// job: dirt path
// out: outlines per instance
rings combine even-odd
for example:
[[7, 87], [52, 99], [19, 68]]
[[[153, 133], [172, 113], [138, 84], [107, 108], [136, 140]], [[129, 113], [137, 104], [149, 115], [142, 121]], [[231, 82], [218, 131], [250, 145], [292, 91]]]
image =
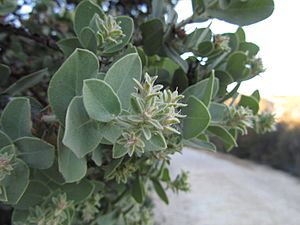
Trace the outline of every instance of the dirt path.
[[172, 162], [172, 171], [174, 174], [178, 172], [182, 169], [190, 171], [190, 182], [192, 186], [192, 191], [188, 194], [183, 193], [176, 195], [169, 193], [170, 204], [167, 206], [159, 201], [155, 200], [156, 206], [155, 212], [157, 224], [164, 225], [300, 225], [300, 182], [296, 179], [284, 173], [262, 166], [257, 165], [250, 162], [233, 158], [229, 156], [218, 153], [210, 153], [197, 150], [185, 149], [182, 155], [178, 155], [174, 156]]

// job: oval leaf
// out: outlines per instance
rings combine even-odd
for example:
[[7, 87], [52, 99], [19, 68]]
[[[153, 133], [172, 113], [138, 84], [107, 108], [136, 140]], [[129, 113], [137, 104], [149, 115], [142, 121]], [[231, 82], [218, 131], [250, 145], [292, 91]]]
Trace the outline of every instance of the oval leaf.
[[112, 120], [121, 113], [121, 104], [119, 99], [112, 88], [105, 82], [101, 80], [97, 79], [90, 79], [84, 81], [83, 92], [83, 102], [86, 110], [88, 114], [92, 119], [103, 122], [108, 122]]
[[259, 110], [259, 103], [257, 99], [253, 96], [248, 96], [242, 95], [240, 100], [239, 103], [240, 106], [246, 107], [250, 108], [253, 112], [253, 114], [257, 114]]
[[80, 41], [83, 47], [95, 53], [96, 53], [97, 47], [97, 40], [96, 36], [94, 32], [91, 28], [87, 27], [86, 27], [82, 29], [80, 33]]
[[98, 130], [98, 126], [96, 122], [90, 118], [85, 109], [83, 102], [82, 97], [74, 97], [69, 106], [67, 111], [65, 132], [63, 139], [63, 144], [70, 148], [77, 157], [78, 158], [82, 158], [88, 153], [93, 151], [97, 147], [100, 142], [102, 137], [101, 130]]
[[152, 179], [153, 185], [156, 192], [161, 199], [163, 201], [167, 204], [169, 204], [168, 196], [167, 195], [165, 191], [160, 182], [156, 179]]
[[45, 184], [39, 181], [35, 180], [31, 180], [25, 192], [22, 197], [19, 201], [17, 205], [14, 207], [17, 209], [21, 209], [25, 210], [35, 206], [43, 202], [44, 198], [48, 196], [50, 194], [50, 190], [48, 186]]
[[29, 169], [27, 165], [21, 160], [17, 159], [12, 171], [10, 175], [5, 177], [3, 181], [1, 181], [6, 190], [7, 201], [4, 203], [9, 204], [16, 204], [22, 196], [24, 193], [28, 185], [29, 181]]
[[13, 140], [14, 140], [21, 137], [27, 136], [31, 136], [31, 119], [30, 104], [29, 99], [22, 97], [17, 97], [19, 98], [15, 98], [10, 102], [9, 102], [2, 113], [1, 118], [1, 125], [4, 132]]
[[120, 43], [116, 45], [108, 46], [110, 47], [105, 48], [102, 54], [107, 55], [109, 55], [122, 49], [128, 44], [133, 34], [134, 28], [134, 24], [133, 19], [127, 16], [119, 16], [116, 18], [116, 22], [119, 23], [120, 27], [121, 27], [122, 31], [125, 36], [120, 39]]
[[230, 132], [223, 127], [218, 125], [212, 125], [208, 127], [207, 130], [218, 137], [227, 144], [237, 146], [236, 140], [235, 139], [230, 133]]
[[65, 56], [65, 57], [69, 57], [75, 50], [77, 48], [82, 48], [81, 43], [80, 45], [79, 39], [75, 37], [73, 37], [69, 38], [63, 39], [57, 42], [57, 44], [59, 47], [63, 52]]
[[135, 202], [141, 203], [139, 204], [143, 203], [145, 196], [145, 192], [144, 185], [139, 175], [134, 181], [131, 186], [132, 187], [131, 194], [132, 192], [132, 197], [137, 201]]
[[187, 105], [188, 103], [188, 107], [183, 108], [183, 114], [187, 116], [183, 119], [183, 136], [185, 139], [189, 139], [197, 136], [201, 134], [207, 127], [211, 119], [209, 112], [206, 106], [199, 100], [196, 97], [192, 96], [188, 99]]
[[133, 53], [127, 55], [120, 59], [115, 63], [112, 66], [108, 71], [106, 75], [104, 80], [109, 84], [119, 97], [122, 104], [122, 108], [128, 109], [130, 103], [130, 99], [131, 93], [135, 92], [134, 86], [135, 88], [135, 83], [133, 79], [140, 81], [142, 74], [142, 64], [140, 59], [137, 53]]
[[244, 1], [240, 0], [235, 0], [225, 9], [223, 9], [216, 4], [206, 10], [207, 14], [211, 17], [220, 19], [230, 23], [236, 24], [242, 26], [249, 25], [260, 21], [265, 19], [270, 16], [273, 12], [274, 8], [274, 4], [273, 0], [248, 0]]
[[91, 21], [95, 14], [97, 14], [102, 18], [104, 17], [104, 13], [100, 7], [91, 1], [81, 1], [76, 8], [75, 12], [74, 21], [74, 30], [78, 37], [80, 36], [80, 33], [83, 28], [89, 25], [90, 21]]
[[38, 138], [34, 137], [24, 137], [16, 140], [14, 144], [15, 144], [19, 152], [18, 157], [25, 161], [30, 167], [40, 169], [46, 169], [51, 167], [53, 163], [55, 155], [54, 153], [55, 147], [50, 144]]
[[66, 112], [69, 104], [74, 96], [81, 96], [82, 94], [83, 80], [91, 78], [96, 77], [98, 72], [99, 64], [97, 57], [91, 52], [87, 50], [81, 49], [76, 49], [61, 66], [58, 70], [54, 75], [50, 82], [48, 92], [49, 102], [56, 116], [61, 123], [64, 124]]
[[63, 131], [62, 127], [61, 129], [60, 127], [58, 134], [58, 163], [59, 171], [63, 176], [66, 182], [66, 183], [70, 183], [79, 181], [86, 175], [87, 169], [87, 165], [86, 158], [80, 158], [82, 159], [77, 158], [75, 154], [67, 147], [62, 143]]
[[7, 136], [9, 135], [7, 135], [3, 132], [0, 130], [0, 149], [1, 149], [6, 146], [9, 145], [13, 144], [12, 143], [12, 140]]

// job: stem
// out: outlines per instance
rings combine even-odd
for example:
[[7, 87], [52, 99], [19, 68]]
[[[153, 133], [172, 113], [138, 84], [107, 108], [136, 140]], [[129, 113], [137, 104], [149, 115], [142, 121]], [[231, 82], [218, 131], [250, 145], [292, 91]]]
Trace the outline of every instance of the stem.
[[38, 44], [43, 45], [49, 48], [58, 51], [62, 52], [56, 43], [56, 42], [54, 39], [50, 38], [47, 36], [36, 34], [34, 34], [23, 28], [17, 28], [13, 26], [8, 24], [4, 24], [0, 23], [0, 32], [10, 33], [13, 34], [24, 37], [33, 41], [34, 41]]
[[217, 2], [218, 4], [218, 0], [215, 0], [213, 1], [204, 8], [200, 10], [202, 11], [200, 13], [198, 12], [194, 12], [191, 16], [177, 24], [175, 27], [177, 29], [178, 29], [190, 23], [193, 23], [195, 18], [208, 18], [208, 16], [206, 14], [206, 9], [207, 9], [216, 4]]
[[188, 24], [193, 22], [193, 20], [196, 16], [195, 12], [193, 15], [184, 20], [183, 20], [174, 27], [177, 29], [178, 29]]

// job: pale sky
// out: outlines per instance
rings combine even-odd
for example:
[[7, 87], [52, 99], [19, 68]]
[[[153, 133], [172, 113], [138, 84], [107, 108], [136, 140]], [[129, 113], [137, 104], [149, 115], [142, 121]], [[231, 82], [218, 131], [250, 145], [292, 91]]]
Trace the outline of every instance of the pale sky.
[[[300, 62], [300, 0], [275, 0], [275, 10], [271, 17], [256, 24], [244, 27], [246, 34], [246, 41], [253, 42], [260, 46], [259, 56], [263, 59], [264, 66], [267, 71], [249, 81], [244, 82], [239, 90], [240, 93], [247, 94], [251, 94], [254, 90], [259, 89], [261, 94], [264, 97], [275, 96], [300, 96], [300, 74], [299, 70]], [[179, 15], [179, 21], [191, 15], [192, 11], [191, 2], [190, 0], [180, 0], [176, 8]], [[218, 20], [214, 20], [211, 27], [212, 31], [216, 33], [234, 32], [238, 27]], [[195, 26], [187, 26], [187, 31], [190, 32], [194, 30]], [[196, 26], [204, 27], [209, 23], [203, 23]]]

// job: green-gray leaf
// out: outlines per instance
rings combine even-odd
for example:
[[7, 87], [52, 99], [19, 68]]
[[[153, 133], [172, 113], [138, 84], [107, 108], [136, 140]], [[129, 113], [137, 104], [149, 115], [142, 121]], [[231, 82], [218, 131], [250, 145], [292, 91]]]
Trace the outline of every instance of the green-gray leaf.
[[18, 159], [17, 160], [13, 168], [13, 170], [9, 176], [6, 176], [2, 182], [3, 185], [6, 189], [6, 193], [8, 201], [4, 202], [7, 204], [16, 204], [22, 196], [24, 193], [28, 185], [29, 181], [29, 168], [22, 160]]
[[0, 130], [0, 149], [1, 149], [6, 146], [9, 145], [13, 144], [12, 143], [12, 140], [10, 139], [8, 135], [7, 135], [3, 132]]
[[212, 17], [227, 21], [227, 22], [235, 24], [242, 26], [249, 25], [260, 21], [270, 16], [273, 12], [274, 8], [274, 4], [273, 0], [248, 0], [244, 1], [238, 0], [233, 0], [229, 6], [224, 9], [216, 5], [207, 9], [206, 11], [210, 17]]
[[63, 143], [72, 150], [75, 155], [79, 158], [83, 157], [88, 153], [93, 151], [97, 147], [100, 142], [102, 137], [101, 132], [98, 128], [98, 124], [94, 121], [90, 119], [85, 109], [82, 98], [77, 96], [78, 97], [74, 97], [69, 106], [67, 111], [65, 133], [63, 139]]
[[3, 92], [3, 93], [8, 94], [12, 96], [14, 96], [36, 85], [42, 81], [45, 77], [49, 76], [48, 68], [46, 68], [41, 70], [40, 70], [25, 76], [15, 82], [4, 91]]
[[151, 135], [151, 139], [149, 140], [143, 140], [145, 144], [145, 148], [144, 146], [145, 151], [159, 151], [167, 148], [167, 144], [165, 139], [163, 135], [161, 133], [157, 132], [156, 132]]
[[122, 30], [122, 31], [125, 36], [120, 39], [120, 43], [116, 45], [108, 46], [110, 47], [105, 48], [102, 54], [107, 55], [109, 55], [115, 52], [119, 51], [125, 47], [129, 42], [133, 34], [134, 28], [134, 24], [133, 19], [127, 16], [119, 16], [116, 18], [117, 24], [118, 22], [120, 26]]
[[91, 1], [81, 1], [76, 8], [75, 12], [74, 21], [74, 28], [75, 32], [79, 38], [81, 30], [85, 27], [90, 25], [89, 24], [89, 23], [96, 13], [97, 14], [102, 18], [104, 17], [104, 13], [100, 7]]
[[51, 167], [53, 163], [55, 155], [54, 152], [55, 149], [54, 146], [38, 138], [34, 137], [24, 137], [17, 139], [14, 143], [18, 150], [18, 157], [20, 158], [27, 163], [30, 167], [40, 169], [46, 169]]
[[104, 80], [110, 85], [117, 94], [122, 104], [122, 108], [128, 109], [130, 102], [130, 96], [134, 91], [135, 83], [133, 80], [133, 78], [139, 81], [141, 80], [142, 72], [142, 64], [140, 59], [137, 53], [133, 53], [125, 56], [112, 65], [112, 67], [108, 70]]
[[169, 204], [168, 196], [167, 195], [164, 189], [161, 184], [158, 180], [153, 178], [152, 180], [154, 188], [156, 192], [161, 199], [162, 200], [167, 204]]
[[106, 148], [105, 145], [99, 144], [99, 145], [92, 153], [92, 159], [97, 166], [101, 166], [103, 161], [104, 154], [103, 152], [105, 149]]
[[6, 65], [2, 64], [0, 64], [0, 85], [4, 85], [6, 84], [11, 72], [10, 68]]
[[235, 138], [230, 134], [228, 130], [227, 131], [224, 127], [217, 125], [212, 125], [208, 127], [207, 130], [218, 137], [222, 140], [227, 144], [237, 146], [237, 144]]
[[89, 79], [84, 81], [83, 90], [83, 102], [86, 110], [88, 114], [92, 119], [103, 122], [108, 122], [114, 119], [120, 114], [121, 110], [121, 105], [120, 101], [118, 97], [114, 91], [111, 86], [104, 81], [97, 79]]
[[9, 102], [2, 113], [1, 118], [1, 125], [4, 132], [13, 140], [14, 140], [21, 137], [27, 136], [31, 136], [31, 119], [30, 104], [29, 99], [22, 97], [17, 97], [19, 98], [15, 98], [10, 102]]
[[50, 82], [48, 92], [49, 102], [55, 114], [60, 122], [64, 125], [66, 112], [69, 105], [74, 96], [81, 96], [82, 94], [83, 80], [95, 77], [98, 73], [99, 63], [97, 57], [91, 52], [87, 50], [81, 49], [76, 49], [68, 58], [62, 65], [54, 75]]
[[93, 192], [95, 188], [95, 185], [91, 182], [85, 179], [78, 183], [68, 184], [63, 185], [61, 188], [67, 194], [67, 198], [70, 200], [73, 200], [75, 204], [76, 204], [83, 201], [90, 196]]
[[59, 171], [63, 176], [66, 182], [66, 183], [70, 183], [79, 181], [86, 175], [87, 169], [87, 165], [86, 158], [84, 157], [80, 159], [76, 157], [76, 155], [67, 147], [62, 143], [63, 133], [63, 128], [60, 127], [58, 134], [58, 163]]
[[57, 42], [57, 44], [59, 47], [63, 52], [65, 56], [65, 57], [69, 57], [75, 50], [77, 48], [82, 48], [81, 43], [80, 45], [79, 39], [75, 37], [73, 37], [69, 38], [63, 39]]
[[43, 202], [44, 198], [48, 196], [50, 194], [50, 190], [48, 186], [45, 184], [39, 181], [35, 180], [31, 180], [25, 192], [22, 197], [19, 201], [17, 205], [14, 207], [17, 209], [25, 210], [35, 206]]
[[186, 115], [186, 116], [183, 120], [183, 136], [185, 139], [189, 139], [197, 136], [201, 134], [207, 127], [211, 119], [209, 112], [207, 108], [203, 103], [202, 101], [193, 96], [191, 96], [188, 100], [187, 104], [189, 105], [182, 110], [184, 115]]
[[[207, 87], [208, 85], [209, 87], [209, 78], [202, 80], [193, 85], [189, 86], [182, 94], [185, 96], [184, 101], [186, 102], [190, 96], [194, 96], [203, 101], [205, 99], [205, 95]], [[219, 87], [219, 80], [216, 78], [214, 78], [213, 87], [212, 91], [211, 98], [212, 99], [217, 95]]]
[[145, 190], [144, 185], [139, 175], [133, 182], [131, 186], [132, 189], [131, 190], [132, 196], [137, 202], [141, 204], [144, 201], [145, 197]]
[[112, 150], [113, 158], [118, 159], [116, 158], [120, 158], [128, 153], [128, 147], [127, 149], [124, 145], [116, 143], [115, 143]]
[[96, 53], [97, 47], [97, 41], [95, 32], [89, 27], [85, 27], [81, 30], [79, 38], [80, 41], [82, 46], [87, 49], [95, 53]]
[[240, 106], [246, 107], [250, 108], [253, 112], [255, 114], [257, 114], [259, 110], [259, 103], [257, 99], [255, 98], [257, 97], [252, 96], [248, 96], [242, 95], [240, 100], [239, 103]]
[[161, 49], [163, 42], [164, 29], [162, 21], [159, 19], [152, 19], [142, 24], [140, 28], [142, 33], [143, 38], [144, 50], [146, 54], [151, 56], [155, 54]]

